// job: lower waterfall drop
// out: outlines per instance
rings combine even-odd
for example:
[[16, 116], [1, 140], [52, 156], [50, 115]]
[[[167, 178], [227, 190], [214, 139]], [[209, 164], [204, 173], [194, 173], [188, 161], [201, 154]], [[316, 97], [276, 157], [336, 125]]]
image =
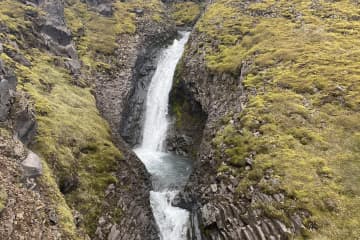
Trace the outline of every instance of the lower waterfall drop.
[[181, 57], [190, 33], [186, 32], [180, 32], [181, 38], [178, 40], [175, 39], [172, 45], [162, 51], [155, 73], [152, 78], [147, 95], [146, 104], [145, 121], [143, 131], [143, 137], [140, 147], [134, 150], [152, 176], [153, 189], [150, 193], [150, 201], [154, 216], [160, 231], [160, 236], [161, 240], [187, 240], [187, 234], [189, 226], [189, 212], [184, 209], [172, 206], [172, 202], [177, 193], [185, 184], [191, 172], [192, 167], [190, 159], [165, 152], [165, 143], [169, 123], [168, 114], [168, 110], [169, 94], [172, 86], [175, 69], [177, 64]]

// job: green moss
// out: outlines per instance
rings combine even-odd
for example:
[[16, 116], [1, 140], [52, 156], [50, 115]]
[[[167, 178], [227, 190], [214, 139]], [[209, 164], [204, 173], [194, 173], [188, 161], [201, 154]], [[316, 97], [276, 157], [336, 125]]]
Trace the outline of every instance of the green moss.
[[[64, 69], [52, 66], [52, 58], [34, 50], [33, 55], [34, 59], [32, 69], [21, 68], [16, 71], [23, 86], [23, 90], [28, 92], [34, 100], [38, 123], [38, 134], [33, 149], [44, 157], [56, 173], [58, 181], [64, 177], [77, 175], [81, 184], [76, 191], [66, 196], [68, 203], [84, 214], [86, 226], [90, 233], [94, 231], [94, 220], [99, 212], [106, 187], [117, 180], [112, 175], [117, 169], [117, 161], [121, 160], [121, 154], [112, 143], [109, 127], [97, 111], [94, 97], [90, 94], [90, 89], [76, 87], [71, 84], [71, 78]], [[52, 85], [51, 91], [44, 91], [44, 83]], [[31, 81], [23, 82], [24, 76]]]
[[44, 187], [49, 194], [50, 201], [55, 207], [57, 214], [59, 217], [59, 225], [63, 231], [66, 237], [70, 239], [81, 239], [77, 232], [72, 213], [71, 209], [68, 206], [63, 196], [60, 192], [56, 183], [55, 178], [48, 166], [48, 162], [42, 161], [43, 169], [43, 174], [40, 178], [39, 181], [42, 187]]
[[[84, 216], [84, 226], [90, 235], [95, 232], [95, 224], [101, 210], [106, 188], [110, 183], [118, 183], [115, 174], [118, 166], [117, 162], [122, 160], [122, 155], [112, 142], [109, 126], [99, 113], [96, 107], [95, 99], [90, 88], [81, 88], [73, 85], [73, 79], [66, 69], [54, 65], [60, 58], [45, 52], [30, 48], [19, 52], [31, 61], [32, 67], [26, 67], [14, 61], [4, 53], [0, 55], [7, 65], [13, 67], [18, 78], [18, 88], [28, 93], [34, 103], [38, 127], [38, 133], [32, 148], [36, 152], [44, 159], [45, 172], [41, 184], [53, 193], [49, 195], [59, 215], [61, 228], [71, 239], [75, 239], [77, 235], [71, 211], [69, 206], [80, 211]], [[65, 201], [57, 186], [62, 179], [76, 176], [80, 182], [76, 190], [67, 195]]]
[[[212, 142], [219, 153], [219, 166], [228, 166], [224, 170], [236, 172], [242, 179], [238, 188], [239, 193], [245, 193], [251, 184], [269, 194], [283, 191], [291, 203], [271, 206], [267, 213], [285, 221], [292, 212], [300, 209], [309, 211], [312, 216], [306, 220], [308, 227], [316, 225], [317, 232], [304, 232], [306, 239], [355, 239], [359, 236], [360, 222], [360, 215], [350, 211], [360, 208], [359, 177], [359, 146], [358, 133], [360, 128], [359, 121], [360, 73], [356, 65], [360, 60], [358, 52], [360, 45], [359, 21], [351, 19], [357, 14], [357, 6], [355, 2], [347, 1], [324, 1], [315, 3], [311, 1], [269, 1], [254, 2], [245, 7], [239, 7], [236, 1], [217, 0], [211, 5], [196, 26], [196, 30], [201, 34], [204, 40], [206, 55], [206, 66], [214, 73], [228, 72], [237, 77], [244, 61], [252, 63], [245, 76], [243, 83], [248, 92], [257, 93], [249, 96], [246, 108], [240, 115], [232, 117], [240, 120], [240, 125], [218, 122], [223, 126]], [[259, 173], [270, 168], [274, 170], [273, 176], [279, 180], [279, 184], [275, 186], [261, 180]], [[253, 170], [243, 171], [245, 158], [255, 153]], [[224, 153], [228, 159], [225, 163], [220, 157]]]
[[201, 11], [201, 7], [199, 3], [191, 2], [182, 2], [178, 3], [174, 3], [172, 6], [172, 17], [175, 21], [178, 26], [190, 25], [195, 23], [196, 20], [199, 16]]

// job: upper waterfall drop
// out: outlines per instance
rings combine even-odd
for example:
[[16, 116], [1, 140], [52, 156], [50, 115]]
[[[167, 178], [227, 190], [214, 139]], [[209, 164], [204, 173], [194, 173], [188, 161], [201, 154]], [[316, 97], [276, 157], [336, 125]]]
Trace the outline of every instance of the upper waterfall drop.
[[161, 54], [157, 67], [149, 87], [146, 102], [146, 108], [145, 119], [142, 142], [140, 148], [156, 151], [163, 151], [169, 123], [167, 118], [168, 110], [169, 94], [171, 89], [176, 66], [182, 55], [185, 45], [188, 40], [190, 33], [188, 32], [181, 32], [182, 36], [180, 40], [174, 40], [174, 43]]
[[189, 227], [189, 212], [184, 209], [172, 206], [172, 202], [179, 190], [186, 182], [191, 172], [192, 164], [189, 159], [169, 153], [165, 153], [165, 143], [169, 123], [168, 114], [168, 110], [169, 94], [172, 86], [174, 74], [176, 66], [182, 55], [186, 43], [189, 37], [190, 33], [186, 32], [180, 32], [181, 38], [178, 40], [175, 39], [172, 45], [162, 51], [157, 66], [156, 70], [152, 78], [147, 95], [146, 102], [145, 120], [143, 130], [143, 136], [141, 146], [134, 150], [152, 176], [153, 191], [150, 192], [150, 201], [154, 216], [160, 231], [160, 240], [188, 240], [187, 234]]

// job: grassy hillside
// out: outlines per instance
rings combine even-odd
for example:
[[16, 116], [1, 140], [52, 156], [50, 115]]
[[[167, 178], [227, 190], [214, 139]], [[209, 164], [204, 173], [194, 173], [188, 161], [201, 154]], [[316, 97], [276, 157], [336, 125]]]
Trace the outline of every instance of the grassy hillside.
[[[239, 115], [227, 117], [237, 120], [235, 125], [225, 120], [223, 127], [214, 140], [215, 147], [225, 144], [229, 161], [221, 163], [220, 171], [231, 171], [242, 179], [238, 188], [239, 193], [244, 192], [251, 184], [267, 193], [282, 192], [287, 196], [285, 203], [272, 206], [253, 206], [264, 208], [269, 215], [280, 218], [286, 222], [292, 212], [300, 210], [309, 212], [311, 216], [304, 221], [308, 231], [303, 233], [305, 239], [360, 239], [360, 213], [354, 209], [360, 209], [360, 119], [360, 7], [356, 1], [301, 1], [269, 0], [253, 2], [247, 4], [242, 1], [218, 0], [209, 6], [207, 11], [195, 28], [205, 36], [206, 64], [209, 70], [215, 73], [230, 73], [238, 78], [243, 63], [249, 63], [250, 67], [244, 77], [243, 83], [248, 93], [248, 102], [244, 111]], [[255, 152], [254, 165], [252, 171], [244, 171], [245, 159]], [[273, 178], [278, 179], [274, 184], [261, 180], [264, 172], [273, 169]]]
[[[46, 185], [52, 185], [52, 188], [57, 189], [56, 183], [61, 186], [67, 181], [79, 183], [78, 189], [67, 196], [68, 205], [75, 206], [84, 215], [85, 225], [89, 232], [93, 231], [94, 220], [99, 214], [106, 187], [111, 183], [116, 183], [115, 173], [117, 169], [117, 161], [121, 160], [121, 154], [113, 144], [111, 140], [111, 134], [107, 124], [101, 117], [96, 107], [95, 100], [91, 93], [89, 88], [81, 88], [74, 85], [72, 76], [60, 64], [64, 59], [37, 48], [25, 48], [30, 44], [22, 38], [24, 31], [31, 31], [32, 23], [25, 20], [25, 11], [32, 11], [43, 14], [38, 10], [13, 1], [2, 1], [2, 12], [0, 18], [10, 29], [9, 34], [3, 34], [2, 39], [5, 48], [11, 49], [24, 57], [32, 63], [30, 67], [22, 65], [4, 53], [0, 56], [8, 65], [14, 69], [18, 78], [18, 89], [28, 93], [34, 103], [38, 125], [38, 134], [32, 147], [44, 160], [46, 173], [40, 181]], [[53, 200], [58, 206], [58, 212], [60, 219], [64, 220], [62, 224], [71, 235], [75, 228], [73, 223], [71, 212], [64, 212], [69, 210], [61, 195], [58, 193], [53, 195]], [[16, 14], [3, 9], [16, 9]], [[19, 48], [14, 47], [15, 42]]]
[[[117, 182], [116, 173], [123, 158], [122, 154], [115, 146], [112, 141], [110, 128], [97, 109], [93, 91], [95, 74], [102, 73], [105, 77], [118, 70], [116, 64], [123, 66], [123, 62], [119, 62], [120, 51], [129, 46], [119, 46], [119, 38], [130, 45], [137, 41], [135, 36], [138, 32], [139, 18], [146, 23], [154, 22], [158, 23], [164, 20], [164, 8], [162, 2], [157, 0], [142, 1], [138, 0], [122, 2], [117, 0], [112, 4], [113, 16], [104, 16], [91, 9], [84, 1], [76, 0], [66, 0], [64, 12], [66, 25], [71, 30], [77, 53], [82, 64], [80, 76], [74, 76], [65, 67], [67, 58], [53, 54], [43, 45], [35, 27], [38, 17], [46, 15], [41, 9], [25, 5], [19, 1], [4, 0], [0, 2], [0, 26], [5, 30], [0, 33], [0, 40], [5, 51], [0, 56], [7, 66], [15, 70], [18, 80], [18, 91], [26, 92], [29, 96], [30, 101], [34, 103], [38, 128], [37, 136], [31, 148], [43, 158], [45, 173], [40, 180], [41, 184], [49, 187], [51, 200], [57, 207], [60, 223], [70, 239], [78, 237], [70, 208], [79, 211], [83, 216], [84, 220], [82, 225], [90, 235], [94, 234], [98, 218], [105, 208], [113, 222], [119, 222], [122, 212], [116, 208], [116, 203], [109, 206], [103, 204], [106, 187]], [[65, 197], [59, 192], [59, 188], [68, 188]]]

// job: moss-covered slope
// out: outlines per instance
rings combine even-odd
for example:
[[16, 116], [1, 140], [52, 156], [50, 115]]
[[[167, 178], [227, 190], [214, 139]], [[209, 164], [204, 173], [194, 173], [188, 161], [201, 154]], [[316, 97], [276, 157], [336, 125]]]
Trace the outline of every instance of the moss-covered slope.
[[[114, 144], [111, 129], [98, 110], [94, 92], [96, 77], [100, 75], [102, 80], [115, 79], [119, 71], [132, 71], [127, 58], [123, 59], [123, 50], [132, 46], [139, 38], [139, 16], [145, 15], [149, 22], [161, 23], [164, 16], [164, 7], [160, 1], [122, 1], [106, 2], [111, 5], [112, 15], [103, 15], [83, 1], [77, 0], [68, 0], [60, 3], [56, 1], [43, 1], [40, 5], [23, 3], [19, 1], [2, 0], [0, 4], [0, 43], [4, 50], [0, 56], [6, 66], [14, 70], [18, 80], [17, 91], [26, 93], [34, 106], [38, 128], [37, 135], [29, 147], [42, 157], [45, 172], [38, 180], [40, 187], [49, 187], [48, 196], [50, 200], [56, 207], [60, 227], [66, 234], [66, 239], [76, 239], [83, 228], [91, 237], [95, 237], [99, 218], [103, 217], [106, 225], [102, 222], [104, 229], [99, 228], [96, 235], [106, 236], [110, 231], [109, 224], [113, 225], [118, 224], [125, 228], [133, 224], [134, 218], [123, 219], [123, 209], [142, 213], [141, 217], [143, 221], [139, 226], [138, 230], [128, 229], [129, 238], [134, 235], [154, 238], [155, 226], [149, 227], [152, 218], [148, 201], [148, 193], [144, 189], [150, 187], [144, 182], [147, 176], [143, 167], [138, 169], [131, 168], [137, 164], [137, 159], [129, 153], [123, 154]], [[62, 40], [63, 35], [72, 39], [69, 46], [56, 46], [57, 42]], [[69, 63], [75, 63], [79, 59], [80, 67], [74, 72]], [[125, 205], [130, 201], [137, 203], [137, 207]], [[133, 51], [131, 60], [136, 57], [137, 52]], [[63, 54], [62, 49], [72, 54]], [[141, 195], [136, 199], [132, 199], [136, 194]], [[115, 135], [119, 129], [112, 129]], [[141, 200], [146, 206], [139, 206]], [[146, 228], [141, 229], [142, 223]], [[120, 89], [124, 92], [128, 89]]]
[[[28, 47], [36, 43], [28, 42], [33, 39], [22, 39], [25, 31], [33, 31], [33, 23], [25, 20], [27, 11], [33, 11], [42, 14], [41, 10], [26, 6], [15, 1], [3, 1], [1, 8], [3, 12], [1, 16], [2, 23], [9, 28], [9, 32], [3, 33], [1, 41], [5, 49], [11, 49], [28, 60], [32, 64], [25, 66], [18, 62], [10, 56], [4, 53], [1, 56], [8, 66], [13, 68], [18, 78], [18, 90], [28, 93], [35, 106], [38, 128], [37, 136], [31, 148], [39, 154], [44, 160], [46, 172], [44, 176], [44, 184], [52, 184], [54, 177], [61, 190], [69, 191], [77, 189], [66, 197], [69, 205], [74, 207], [84, 215], [85, 226], [90, 232], [94, 231], [93, 226], [100, 211], [106, 188], [110, 183], [116, 183], [115, 173], [117, 169], [117, 162], [122, 159], [121, 154], [112, 142], [110, 130], [107, 124], [101, 117], [96, 107], [94, 96], [90, 93], [90, 88], [82, 88], [74, 85], [74, 78], [63, 64], [66, 59], [54, 55], [41, 48]], [[61, 218], [65, 216], [61, 209], [67, 207], [59, 205], [58, 213]], [[57, 195], [53, 195], [55, 201], [60, 204], [64, 202], [57, 200]], [[4, 9], [17, 9], [16, 15], [12, 12]], [[72, 222], [72, 217], [68, 220]]]
[[[236, 191], [239, 196], [254, 188], [268, 194], [282, 193], [286, 196], [284, 202], [263, 205], [255, 203], [251, 207], [263, 209], [268, 216], [280, 219], [286, 223], [294, 212], [306, 212], [310, 215], [304, 218], [305, 231], [302, 236], [307, 239], [358, 239], [360, 235], [360, 215], [355, 209], [360, 209], [360, 190], [358, 186], [360, 169], [360, 112], [360, 74], [359, 67], [360, 31], [359, 4], [355, 1], [235, 1], [217, 0], [208, 6], [207, 10], [196, 26], [196, 33], [202, 40], [200, 54], [204, 54], [207, 71], [213, 75], [227, 75], [242, 82], [247, 98], [244, 110], [240, 113], [229, 114], [219, 122], [220, 129], [213, 140], [213, 146], [217, 151], [217, 163], [219, 174], [228, 172], [236, 176], [240, 181]], [[270, 172], [274, 181], [268, 181], [262, 177]], [[228, 86], [232, 86], [236, 89], [234, 82], [227, 82]]]

